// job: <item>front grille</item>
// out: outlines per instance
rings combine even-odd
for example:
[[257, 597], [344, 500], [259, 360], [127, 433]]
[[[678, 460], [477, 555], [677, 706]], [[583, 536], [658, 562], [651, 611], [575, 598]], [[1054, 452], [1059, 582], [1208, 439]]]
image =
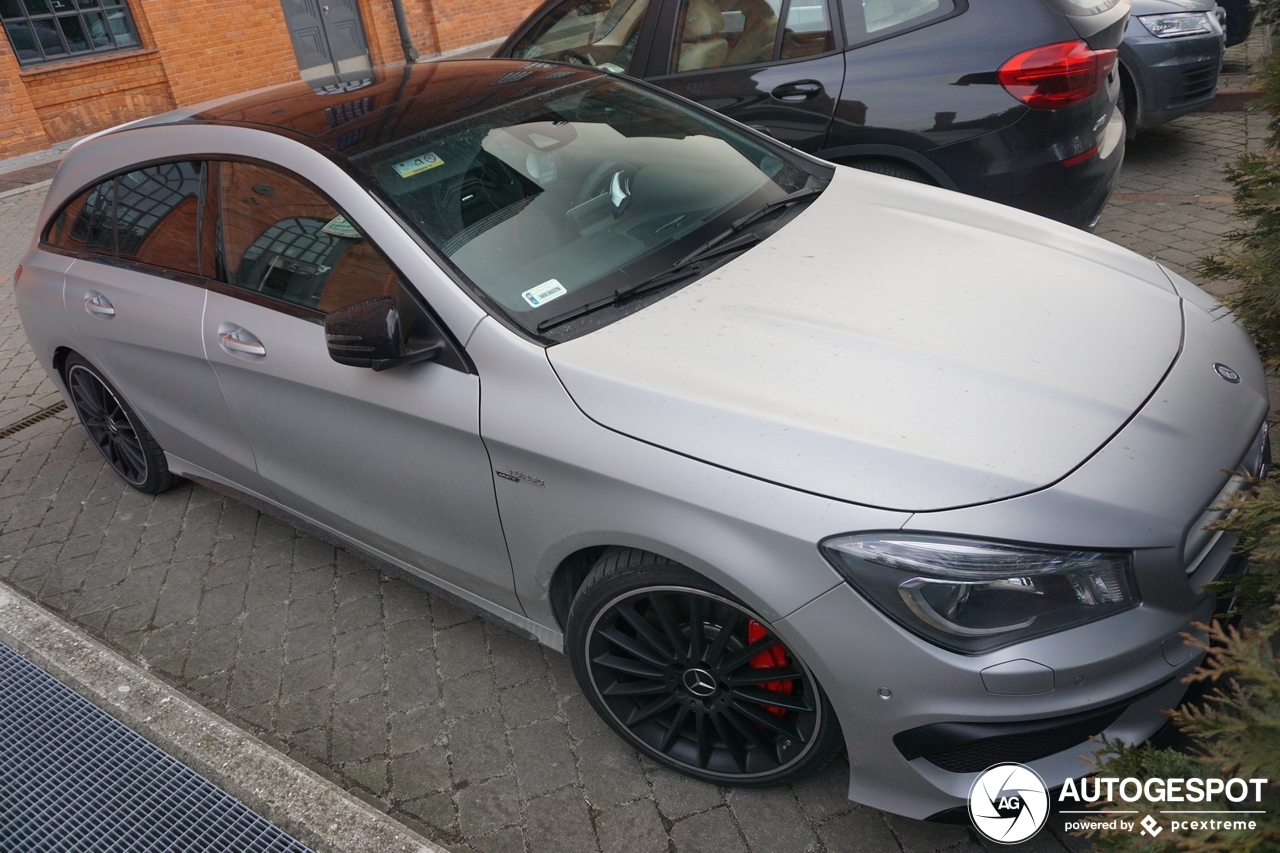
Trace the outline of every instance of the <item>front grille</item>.
[[1268, 422], [1264, 421], [1248, 451], [1233, 469], [1233, 473], [1218, 494], [1207, 506], [1203, 512], [1190, 526], [1184, 544], [1183, 557], [1187, 575], [1193, 574], [1222, 535], [1222, 531], [1206, 530], [1206, 526], [1225, 517], [1226, 511], [1222, 508], [1229, 497], [1248, 485], [1247, 477], [1263, 478], [1271, 465], [1271, 451]]
[[1212, 97], [1215, 92], [1218, 72], [1217, 64], [1211, 61], [1189, 65], [1183, 68], [1177, 88], [1168, 103], [1171, 107], [1183, 105]]
[[35, 853], [88, 853], [92, 851], [129, 851], [133, 853], [185, 850], [207, 853], [310, 853], [309, 849], [8, 648], [0, 644], [0, 848]]

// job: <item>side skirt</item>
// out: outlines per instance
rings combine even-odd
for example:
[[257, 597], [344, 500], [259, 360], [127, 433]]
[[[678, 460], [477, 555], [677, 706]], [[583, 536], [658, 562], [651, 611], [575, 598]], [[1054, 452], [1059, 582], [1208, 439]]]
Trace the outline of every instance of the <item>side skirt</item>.
[[537, 642], [559, 652], [563, 652], [563, 634], [539, 624], [522, 615], [473, 596], [453, 585], [430, 576], [410, 565], [370, 549], [332, 530], [265, 499], [214, 479], [191, 472], [194, 467], [169, 455], [171, 470], [200, 485], [245, 504], [300, 531], [353, 554], [388, 576], [402, 580], [524, 638]]

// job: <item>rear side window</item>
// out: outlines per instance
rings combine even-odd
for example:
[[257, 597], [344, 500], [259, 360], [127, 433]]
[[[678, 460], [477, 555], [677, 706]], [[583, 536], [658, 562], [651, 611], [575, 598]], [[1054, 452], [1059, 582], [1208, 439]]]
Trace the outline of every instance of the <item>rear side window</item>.
[[842, 0], [848, 37], [851, 43], [877, 39], [899, 32], [910, 30], [952, 14], [956, 9], [955, 0]]
[[161, 267], [196, 276], [200, 275], [200, 261], [197, 239], [203, 164], [199, 162], [179, 162], [153, 166], [117, 177], [115, 222], [117, 255], [120, 259]]
[[354, 225], [311, 186], [278, 168], [257, 164], [224, 161], [218, 164], [220, 211], [221, 278], [229, 285], [325, 313], [380, 295], [399, 299], [399, 281], [394, 271]]
[[72, 251], [114, 255], [114, 217], [113, 213], [114, 179], [110, 179], [94, 187], [69, 203], [55, 220], [46, 235], [46, 242], [53, 246]]
[[673, 73], [704, 70], [802, 58], [830, 52], [836, 46], [825, 0], [683, 0], [677, 19], [677, 34], [671, 69]]
[[199, 162], [178, 162], [157, 165], [127, 173], [101, 183], [70, 202], [57, 217], [46, 235], [46, 242], [60, 248], [103, 255], [195, 276], [201, 275], [198, 234], [200, 222], [204, 164]]

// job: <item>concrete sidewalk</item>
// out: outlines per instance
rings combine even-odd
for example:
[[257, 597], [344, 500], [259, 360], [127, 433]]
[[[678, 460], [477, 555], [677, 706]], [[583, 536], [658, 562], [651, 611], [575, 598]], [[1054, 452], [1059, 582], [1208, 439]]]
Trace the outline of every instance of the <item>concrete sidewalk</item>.
[[[104, 464], [70, 414], [63, 412], [0, 440], [0, 578], [226, 718], [452, 851], [687, 853], [698, 851], [916, 853], [983, 849], [969, 829], [904, 820], [850, 804], [845, 798], [846, 773], [839, 765], [792, 787], [760, 791], [731, 790], [692, 781], [646, 762], [607, 730], [579, 692], [565, 659], [378, 573], [347, 554], [205, 489], [187, 484], [155, 499], [129, 490]], [[1189, 116], [1131, 143], [1121, 182], [1098, 233], [1183, 271], [1234, 226], [1221, 166], [1263, 138], [1263, 117], [1219, 112]], [[27, 347], [13, 310], [11, 280], [0, 283], [0, 430], [60, 400]], [[38, 190], [0, 200], [0, 271], [10, 272], [28, 243], [41, 199]], [[1045, 852], [1088, 847], [1044, 832], [1028, 848]]]

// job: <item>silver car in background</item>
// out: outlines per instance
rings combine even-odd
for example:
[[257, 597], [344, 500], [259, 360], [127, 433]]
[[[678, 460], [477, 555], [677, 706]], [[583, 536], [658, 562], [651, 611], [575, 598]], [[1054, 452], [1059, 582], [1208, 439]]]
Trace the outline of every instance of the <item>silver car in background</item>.
[[1214, 100], [1224, 52], [1224, 38], [1215, 0], [1134, 0], [1132, 13], [1119, 52], [1121, 91], [1119, 106], [1124, 116], [1130, 139], [1139, 131], [1156, 127], [1204, 107]]
[[36, 354], [117, 473], [147, 493], [186, 477], [276, 514], [568, 655], [587, 698], [619, 736], [653, 760], [712, 783], [763, 786], [799, 777], [848, 749], [851, 799], [911, 817], [944, 817], [963, 804], [976, 774], [1000, 760], [1028, 763], [1053, 787], [1078, 774], [1092, 734], [1141, 741], [1161, 727], [1197, 660], [1178, 635], [1215, 611], [1203, 584], [1242, 567], [1229, 537], [1203, 531], [1216, 501], [1265, 465], [1267, 390], [1250, 338], [1207, 294], [1154, 262], [1052, 221], [962, 195], [823, 163], [662, 91], [577, 65], [492, 60], [388, 68], [334, 91], [289, 85], [141, 121], [78, 144], [55, 177], [15, 288], [21, 319]]

